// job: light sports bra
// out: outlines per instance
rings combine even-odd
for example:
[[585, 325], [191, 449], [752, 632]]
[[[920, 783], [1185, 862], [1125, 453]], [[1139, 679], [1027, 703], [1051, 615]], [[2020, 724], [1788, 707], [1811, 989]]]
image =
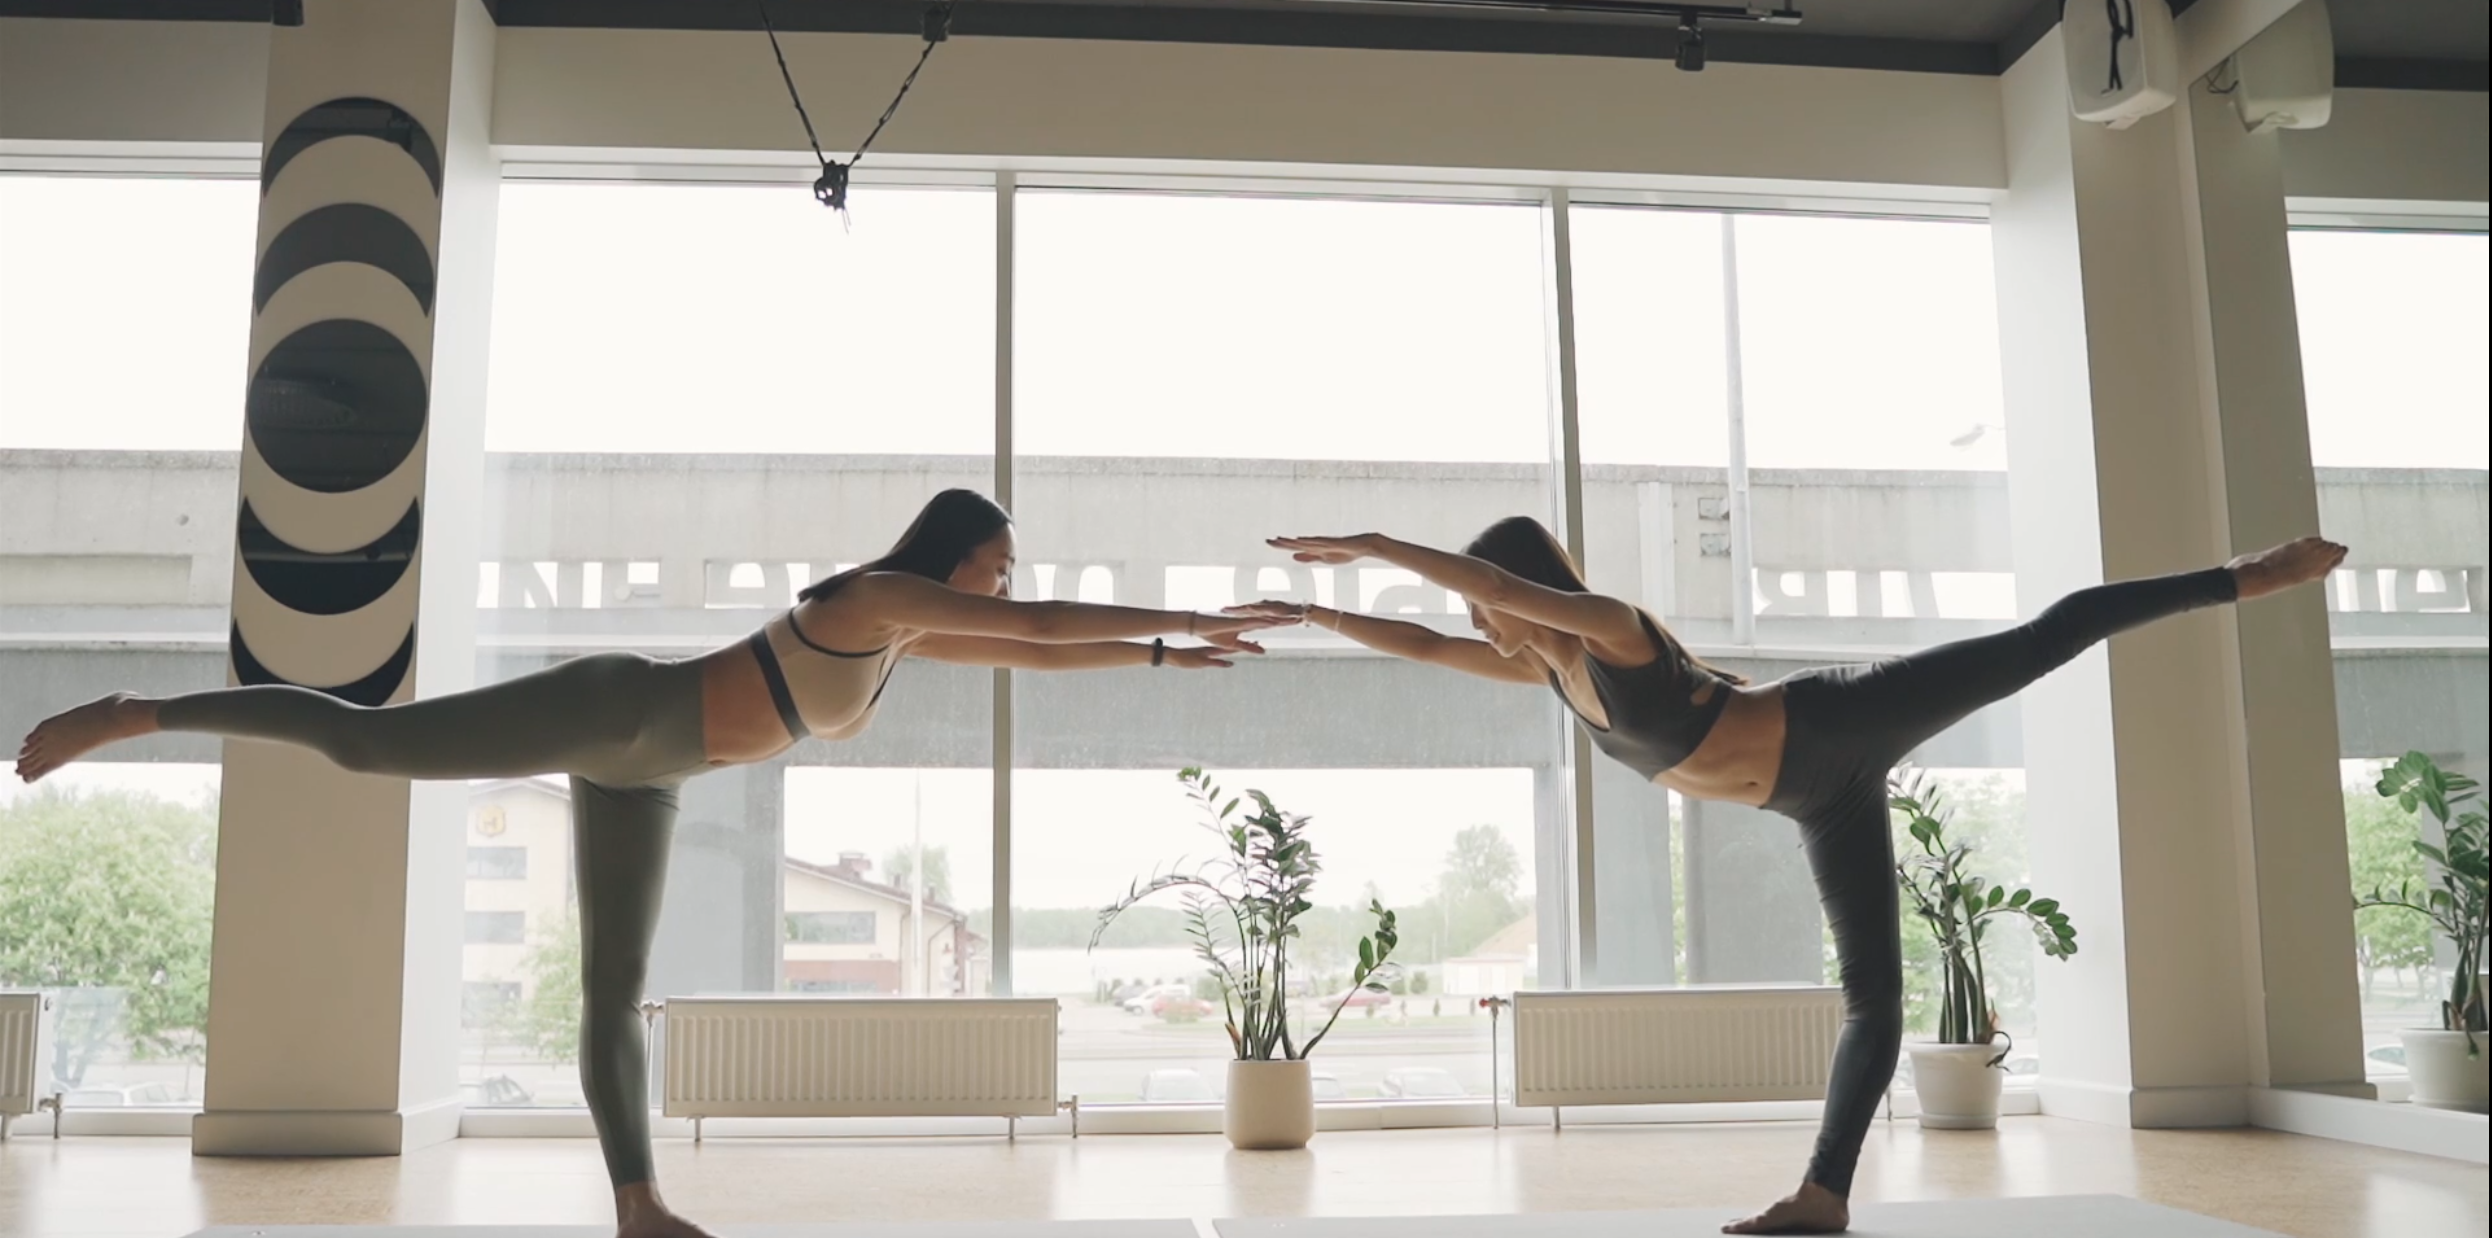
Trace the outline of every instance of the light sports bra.
[[845, 740], [863, 731], [873, 718], [895, 662], [892, 645], [864, 653], [842, 652], [814, 643], [795, 625], [793, 608], [774, 618], [746, 640], [759, 664], [779, 716], [793, 739]]
[[1553, 670], [1549, 677], [1551, 686], [1589, 733], [1596, 747], [1649, 780], [1686, 761], [1705, 740], [1734, 693], [1731, 683], [1697, 665], [1677, 642], [1660, 631], [1649, 616], [1640, 616], [1657, 654], [1652, 662], [1632, 668], [1613, 667], [1586, 652], [1587, 673], [1609, 725], [1596, 727], [1575, 708]]

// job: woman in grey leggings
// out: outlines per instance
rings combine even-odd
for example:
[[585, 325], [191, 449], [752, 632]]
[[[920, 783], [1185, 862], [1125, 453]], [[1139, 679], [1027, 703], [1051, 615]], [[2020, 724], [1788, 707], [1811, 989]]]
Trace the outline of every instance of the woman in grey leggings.
[[1560, 544], [1535, 520], [1515, 516], [1493, 526], [1457, 555], [1376, 535], [1271, 539], [1301, 562], [1341, 564], [1374, 557], [1464, 596], [1482, 641], [1447, 637], [1417, 625], [1290, 603], [1258, 602], [1233, 612], [1312, 623], [1387, 653], [1505, 681], [1548, 686], [1557, 693], [1605, 753], [1682, 796], [1764, 807], [1796, 820], [1836, 946], [1846, 1009], [1815, 1153], [1799, 1190], [1762, 1213], [1725, 1227], [1731, 1233], [1834, 1233], [1848, 1227], [1848, 1192], [1864, 1136], [1896, 1066], [1902, 1031], [1901, 951], [1886, 781], [1890, 768], [1914, 748], [1981, 707], [2004, 699], [2113, 634], [2193, 609], [2255, 598], [2323, 577], [2343, 559], [2345, 548], [2311, 537], [2199, 572], [2104, 585], [2075, 592], [2019, 627], [1869, 664], [1809, 669], [1758, 687], [1696, 659], [1641, 608], [1590, 591]]
[[[868, 726], [892, 668], [902, 657], [1045, 671], [1129, 666], [1223, 668], [1235, 654], [1260, 652], [1242, 634], [1282, 620], [1063, 602], [1013, 602], [1007, 597], [1017, 549], [1008, 515], [981, 495], [953, 489], [935, 497], [886, 556], [807, 587], [796, 605], [744, 640], [689, 660], [662, 661], [627, 652], [590, 655], [475, 691], [369, 709], [300, 687], [253, 686], [151, 699], [119, 693], [41, 722], [24, 741], [16, 771], [28, 783], [105, 744], [160, 731], [193, 732], [311, 747], [348, 770], [423, 780], [568, 775], [572, 791], [583, 955], [582, 1082], [616, 1194], [619, 1229], [624, 1238], [702, 1233], [666, 1208], [654, 1188], [648, 1127], [646, 1047], [638, 1012], [682, 782], [705, 769], [768, 759], [804, 738], [847, 739]], [[1169, 648], [1162, 635], [1194, 636], [1208, 645]]]

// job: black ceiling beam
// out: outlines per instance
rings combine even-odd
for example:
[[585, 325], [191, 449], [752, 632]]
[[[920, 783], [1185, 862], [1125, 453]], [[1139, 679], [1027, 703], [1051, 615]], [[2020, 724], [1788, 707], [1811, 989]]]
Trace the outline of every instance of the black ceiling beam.
[[[1528, 14], [1478, 15], [1415, 12], [1328, 11], [1316, 4], [1292, 9], [963, 0], [953, 18], [955, 35], [1324, 47], [1348, 49], [1563, 55], [1666, 60], [1676, 55], [1676, 29], [1667, 23], [1634, 18], [1530, 20]], [[2036, 0], [2002, 43], [1989, 44], [1814, 35], [1801, 28], [1763, 28], [1745, 21], [1707, 27], [1708, 56], [1717, 62], [1995, 76], [2026, 53], [2057, 23], [2062, 0]], [[760, 31], [757, 6], [744, 0], [483, 0], [503, 26]], [[0, 17], [269, 22], [275, 14], [275, 0], [0, 0]], [[781, 30], [917, 35], [926, 0], [772, 0], [772, 18]], [[2486, 61], [2339, 57], [2336, 83], [2345, 87], [2484, 92], [2492, 88]], [[1630, 6], [1676, 13], [1667, 0], [1612, 0], [1603, 7]], [[1786, 6], [1806, 10], [1808, 0], [1787, 0]], [[2177, 13], [2191, 0], [2172, 0]]]
[[[1392, 50], [1590, 56], [1668, 60], [1677, 54], [1676, 26], [1649, 20], [1512, 20], [1446, 13], [1334, 11], [1313, 4], [1286, 9], [1030, 2], [972, 3], [957, 6], [950, 29], [959, 37], [1046, 38]], [[1706, 28], [1709, 59], [1720, 62], [1990, 75], [1998, 71], [1994, 48], [1987, 44], [1825, 36], [1740, 22]], [[760, 31], [758, 12], [752, 4], [663, 0], [500, 0], [501, 22], [507, 26]], [[780, 31], [917, 34], [925, 0], [773, 0], [770, 17]]]

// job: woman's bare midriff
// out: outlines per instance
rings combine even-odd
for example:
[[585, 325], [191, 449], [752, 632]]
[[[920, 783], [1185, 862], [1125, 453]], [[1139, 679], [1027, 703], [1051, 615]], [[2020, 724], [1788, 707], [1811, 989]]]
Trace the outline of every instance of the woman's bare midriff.
[[1778, 683], [1737, 689], [1703, 742], [1687, 760], [1657, 777], [1656, 782], [1689, 798], [1761, 806], [1771, 798], [1781, 762], [1786, 729], [1782, 686]]
[[759, 664], [751, 649], [739, 641], [693, 659], [702, 670], [704, 747], [711, 766], [737, 765], [767, 759], [792, 746], [785, 723], [779, 717]]

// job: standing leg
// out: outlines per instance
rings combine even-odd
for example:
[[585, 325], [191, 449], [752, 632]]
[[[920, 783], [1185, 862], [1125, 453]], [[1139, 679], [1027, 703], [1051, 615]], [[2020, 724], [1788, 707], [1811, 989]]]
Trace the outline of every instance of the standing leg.
[[1820, 1132], [1805, 1179], [1848, 1198], [1861, 1145], [1897, 1066], [1903, 1031], [1903, 985], [1898, 896], [1885, 785], [1862, 783], [1848, 802], [1803, 825], [1804, 844], [1836, 953], [1846, 1015], [1833, 1060]]
[[1800, 1191], [1758, 1215], [1725, 1227], [1726, 1232], [1766, 1234], [1840, 1233], [1849, 1225], [1848, 1199], [1860, 1150], [1896, 1069], [1903, 1033], [1903, 986], [1899, 910], [1887, 801], [1882, 776], [1871, 772], [1829, 795], [1815, 796], [1800, 817], [1803, 841], [1836, 951], [1846, 1013], [1833, 1058], [1819, 1136]]
[[674, 786], [613, 788], [574, 776], [570, 781], [581, 940], [582, 1014], [580, 1065], [583, 1090], [615, 1192], [622, 1236], [696, 1232], [666, 1210], [656, 1194], [649, 1129], [648, 1050], [640, 1009], [661, 905], [679, 795]]

